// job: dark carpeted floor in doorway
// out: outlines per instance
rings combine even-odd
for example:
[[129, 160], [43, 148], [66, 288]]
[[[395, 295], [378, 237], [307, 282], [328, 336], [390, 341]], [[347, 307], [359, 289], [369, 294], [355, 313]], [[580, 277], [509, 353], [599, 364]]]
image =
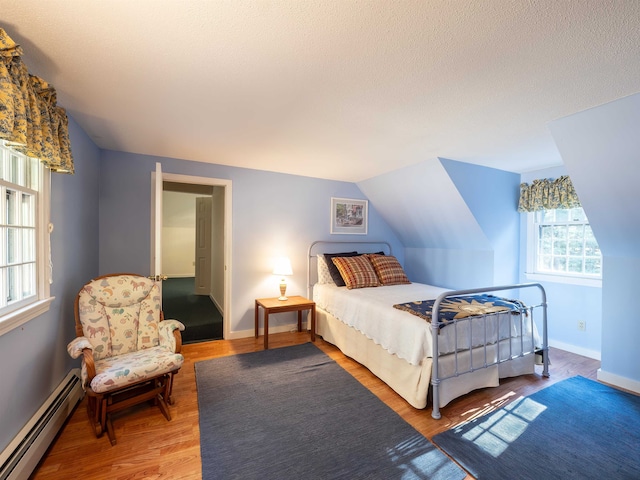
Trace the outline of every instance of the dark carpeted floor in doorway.
[[192, 343], [223, 338], [223, 320], [222, 315], [208, 295], [197, 295], [193, 293], [195, 289], [195, 278], [190, 276], [185, 278], [169, 278], [162, 283], [163, 309], [165, 319], [175, 319], [181, 321], [185, 326], [185, 330], [182, 334], [183, 343]]

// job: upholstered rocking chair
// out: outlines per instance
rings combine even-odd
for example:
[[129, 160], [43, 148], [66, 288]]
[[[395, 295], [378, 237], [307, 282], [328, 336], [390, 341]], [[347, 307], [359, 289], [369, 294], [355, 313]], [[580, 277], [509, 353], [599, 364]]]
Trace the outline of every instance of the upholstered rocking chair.
[[148, 400], [158, 406], [167, 420], [171, 420], [170, 410], [173, 378], [183, 364], [183, 357], [180, 353], [182, 344], [180, 331], [184, 330], [184, 325], [176, 320], [163, 320], [159, 289], [153, 280], [134, 274], [113, 274], [99, 277], [86, 284], [79, 292], [75, 301], [75, 312], [76, 338], [66, 347], [73, 358], [81, 357], [83, 386], [88, 397], [88, 412], [98, 438], [106, 431], [112, 445], [117, 444], [110, 414]]

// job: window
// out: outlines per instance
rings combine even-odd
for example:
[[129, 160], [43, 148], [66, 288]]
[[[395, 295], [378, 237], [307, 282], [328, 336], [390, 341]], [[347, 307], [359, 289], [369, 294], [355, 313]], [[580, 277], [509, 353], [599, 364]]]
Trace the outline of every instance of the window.
[[[600, 280], [602, 272], [602, 258], [599, 246], [594, 236], [583, 208], [572, 208], [570, 209], [540, 210], [529, 214], [528, 276], [535, 275], [552, 275], [568, 277], [575, 279]], [[575, 284], [584, 282], [573, 282], [569, 278], [565, 280]]]
[[49, 295], [49, 283], [46, 279], [46, 268], [48, 256], [48, 183], [50, 172], [37, 160], [13, 151], [0, 142], [0, 335], [13, 328], [46, 311], [50, 302]]

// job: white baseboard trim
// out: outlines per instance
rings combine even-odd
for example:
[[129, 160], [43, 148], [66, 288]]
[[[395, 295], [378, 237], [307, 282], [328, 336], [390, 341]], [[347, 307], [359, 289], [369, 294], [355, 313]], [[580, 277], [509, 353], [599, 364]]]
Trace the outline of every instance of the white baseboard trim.
[[84, 394], [82, 390], [80, 368], [72, 369], [68, 374], [11, 442], [0, 454], [0, 478], [8, 480], [21, 480], [29, 478], [43, 456]]
[[223, 314], [222, 315], [224, 319], [224, 311], [221, 306], [211, 293], [209, 296], [209, 297], [221, 314]]
[[601, 352], [580, 347], [570, 344], [549, 339], [549, 346], [555, 348], [579, 355], [583, 356], [597, 360], [601, 360]]
[[602, 382], [611, 385], [625, 389], [640, 394], [640, 382], [635, 380], [624, 377], [605, 371], [601, 369], [598, 369], [597, 374], [597, 379]]

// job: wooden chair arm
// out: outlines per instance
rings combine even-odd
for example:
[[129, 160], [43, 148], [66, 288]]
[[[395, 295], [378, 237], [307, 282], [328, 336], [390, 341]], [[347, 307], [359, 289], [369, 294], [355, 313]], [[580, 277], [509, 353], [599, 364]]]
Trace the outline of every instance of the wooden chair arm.
[[86, 369], [87, 373], [87, 383], [90, 383], [96, 375], [96, 371], [95, 364], [92, 351], [90, 348], [84, 348], [82, 351]]
[[175, 349], [175, 353], [181, 353], [182, 343], [181, 333], [179, 329], [176, 329], [172, 331], [175, 339], [176, 346]]

